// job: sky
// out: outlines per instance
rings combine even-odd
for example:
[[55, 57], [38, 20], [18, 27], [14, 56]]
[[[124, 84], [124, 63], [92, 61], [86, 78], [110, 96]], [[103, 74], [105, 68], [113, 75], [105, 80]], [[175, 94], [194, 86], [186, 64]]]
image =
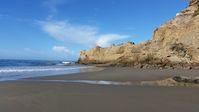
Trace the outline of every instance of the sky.
[[98, 45], [103, 47], [107, 47], [112, 44], [118, 44], [130, 41], [137, 43], [151, 39], [155, 28], [174, 17], [176, 13], [187, 7], [188, 3], [188, 0], [0, 0], [0, 59], [28, 59], [51, 60], [77, 60], [79, 56], [79, 51], [89, 49]]

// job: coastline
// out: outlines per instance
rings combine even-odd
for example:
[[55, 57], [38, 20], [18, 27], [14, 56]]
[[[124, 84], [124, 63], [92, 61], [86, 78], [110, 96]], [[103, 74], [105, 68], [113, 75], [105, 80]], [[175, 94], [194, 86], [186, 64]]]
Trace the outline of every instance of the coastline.
[[[0, 112], [199, 112], [199, 0], [188, 0], [187, 6], [185, 1], [158, 1], [140, 1], [136, 0], [122, 1], [116, 0], [102, 1], [98, 0], [94, 1], [90, 0], [86, 1], [80, 0], [34, 0], [27, 1], [13, 0], [12, 2], [4, 0], [2, 3], [0, 15], [1, 23], [0, 74]], [[166, 21], [163, 23], [159, 22]]]
[[52, 76], [48, 76], [31, 78], [27, 78], [24, 80], [94, 80], [98, 81], [102, 80], [107, 81], [126, 82], [132, 82], [151, 81], [162, 80], [168, 78], [170, 78], [176, 76], [177, 76], [198, 77], [199, 75], [198, 74], [199, 70], [195, 70], [179, 69], [143, 69], [127, 67], [98, 67], [94, 66], [92, 67], [96, 69], [94, 70], [86, 71], [78, 73], [68, 74], [65, 75], [63, 74]]
[[[156, 112], [174, 112], [178, 111], [183, 112], [195, 112], [199, 109], [198, 105], [199, 101], [198, 92], [199, 94], [199, 88], [175, 87], [165, 87], [155, 86], [141, 85], [143, 86], [135, 85], [111, 85], [89, 84], [84, 83], [64, 82], [50, 82], [47, 80], [88, 80], [124, 82], [131, 81], [129, 82], [151, 81], [164, 79], [173, 76], [177, 75], [190, 76], [198, 76], [198, 70], [169, 70], [147, 69], [117, 68], [108, 67], [103, 70], [99, 71], [91, 72], [87, 72], [70, 75], [65, 75], [42, 77], [25, 79], [26, 81], [21, 80], [0, 82], [0, 111], [5, 112], [53, 112], [57, 111], [62, 112], [73, 112], [71, 111], [80, 112], [92, 112], [90, 111], [99, 112], [122, 112], [120, 111], [130, 112], [134, 111], [145, 112], [151, 111]], [[39, 82], [35, 82], [35, 80], [45, 80]]]
[[34, 66], [36, 65], [31, 66], [27, 65], [29, 66], [6, 66], [0, 67], [0, 81], [18, 80], [28, 78], [40, 77], [51, 76], [62, 75], [78, 73], [85, 72], [89, 72], [101, 70], [101, 68], [99, 68], [92, 66], [77, 65], [73, 65], [67, 66], [61, 65], [53, 66], [55, 65], [49, 66]]

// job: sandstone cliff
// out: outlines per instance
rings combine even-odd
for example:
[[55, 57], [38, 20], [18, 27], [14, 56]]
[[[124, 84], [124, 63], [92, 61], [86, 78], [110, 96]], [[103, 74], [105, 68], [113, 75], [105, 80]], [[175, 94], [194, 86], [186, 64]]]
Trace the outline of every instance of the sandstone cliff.
[[169, 21], [162, 25], [154, 31], [153, 37], [151, 41], [144, 42], [135, 45], [134, 43], [128, 42], [127, 44], [119, 45], [114, 45], [107, 48], [102, 48], [98, 46], [97, 47], [87, 51], [81, 51], [79, 61], [79, 63], [87, 64], [88, 63], [94, 64], [105, 63], [111, 63], [112, 65], [133, 66], [138, 66], [143, 67], [146, 65], [150, 65], [162, 67], [178, 65], [195, 65], [199, 64], [199, 0], [190, 0], [188, 8], [176, 14], [176, 17], [170, 21]]

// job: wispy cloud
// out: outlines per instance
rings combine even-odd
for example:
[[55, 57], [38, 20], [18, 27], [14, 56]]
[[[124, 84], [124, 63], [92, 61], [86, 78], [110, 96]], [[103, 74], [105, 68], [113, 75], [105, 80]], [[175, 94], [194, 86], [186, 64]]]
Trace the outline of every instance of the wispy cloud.
[[59, 11], [58, 10], [59, 6], [67, 3], [72, 0], [44, 0], [42, 4], [42, 5], [48, 9], [49, 13], [48, 17], [46, 18], [49, 20], [51, 20], [53, 17], [54, 19], [54, 17]]
[[67, 21], [39, 21], [39, 23], [44, 31], [48, 33], [49, 35], [53, 37], [64, 41], [68, 43], [72, 43], [85, 44], [90, 44], [94, 42], [95, 38], [95, 36], [97, 32], [96, 28], [90, 26], [80, 25], [74, 25], [70, 23]]
[[125, 35], [113, 34], [108, 34], [104, 35], [100, 35], [98, 39], [96, 41], [96, 45], [102, 46], [106, 47], [110, 45], [112, 41], [120, 40], [128, 38], [130, 36]]
[[104, 47], [109, 46], [112, 41], [124, 39], [130, 37], [126, 35], [114, 34], [100, 34], [98, 28], [96, 27], [91, 26], [87, 25], [81, 25], [73, 24], [67, 21], [52, 21], [47, 20], [49, 21], [38, 21], [39, 24], [43, 30], [51, 36], [58, 39], [65, 41], [67, 43], [72, 43], [85, 45], [89, 46], [93, 46], [98, 45]]
[[44, 6], [48, 8], [49, 8], [50, 12], [53, 13], [57, 13], [58, 10], [57, 9], [58, 6], [66, 2], [66, 0], [46, 0], [43, 2], [43, 6]]
[[55, 52], [61, 53], [65, 53], [69, 55], [69, 54], [73, 54], [73, 51], [72, 51], [67, 48], [63, 46], [53, 46], [52, 50]]
[[[127, 35], [114, 34], [110, 33], [106, 34], [101, 34], [98, 27], [93, 26], [89, 25], [85, 25], [77, 24], [72, 23], [66, 20], [64, 22], [63, 20], [61, 21], [53, 20], [53, 18], [58, 12], [58, 7], [63, 4], [65, 4], [76, 0], [45, 0], [43, 3], [43, 5], [49, 9], [50, 14], [47, 18], [46, 20], [41, 21], [37, 21], [37, 22], [41, 27], [41, 29], [52, 37], [63, 41], [68, 44], [77, 44], [86, 46], [91, 47], [98, 45], [104, 47], [106, 47], [110, 45], [112, 41], [120, 40], [130, 37]], [[54, 46], [54, 50], [60, 50], [64, 51], [65, 48], [56, 46]]]

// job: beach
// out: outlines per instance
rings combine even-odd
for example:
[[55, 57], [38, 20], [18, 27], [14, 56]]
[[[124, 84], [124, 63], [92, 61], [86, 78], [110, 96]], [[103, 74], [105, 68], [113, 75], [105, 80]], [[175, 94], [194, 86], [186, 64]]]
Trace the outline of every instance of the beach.
[[199, 0], [168, 0], [164, 1], [158, 0], [151, 1], [147, 0], [129, 0], [125, 1], [121, 0], [21, 0], [2, 0], [0, 6], [0, 90], [0, 112], [199, 112]]
[[73, 74], [54, 76], [31, 78], [21, 80], [11, 81], [6, 81], [0, 82], [0, 111], [3, 112], [197, 112], [199, 109], [198, 102], [199, 104], [199, 88], [189, 87], [166, 87], [156, 86], [138, 85], [134, 84], [130, 85], [126, 85], [102, 84], [93, 84], [77, 82], [63, 82], [66, 81], [84, 80], [103, 81], [126, 82], [134, 82], [159, 80], [176, 75], [191, 76], [198, 76], [198, 70], [163, 70], [143, 69], [121, 68], [112, 68], [110, 67], [103, 70], [99, 71], [79, 73]]

